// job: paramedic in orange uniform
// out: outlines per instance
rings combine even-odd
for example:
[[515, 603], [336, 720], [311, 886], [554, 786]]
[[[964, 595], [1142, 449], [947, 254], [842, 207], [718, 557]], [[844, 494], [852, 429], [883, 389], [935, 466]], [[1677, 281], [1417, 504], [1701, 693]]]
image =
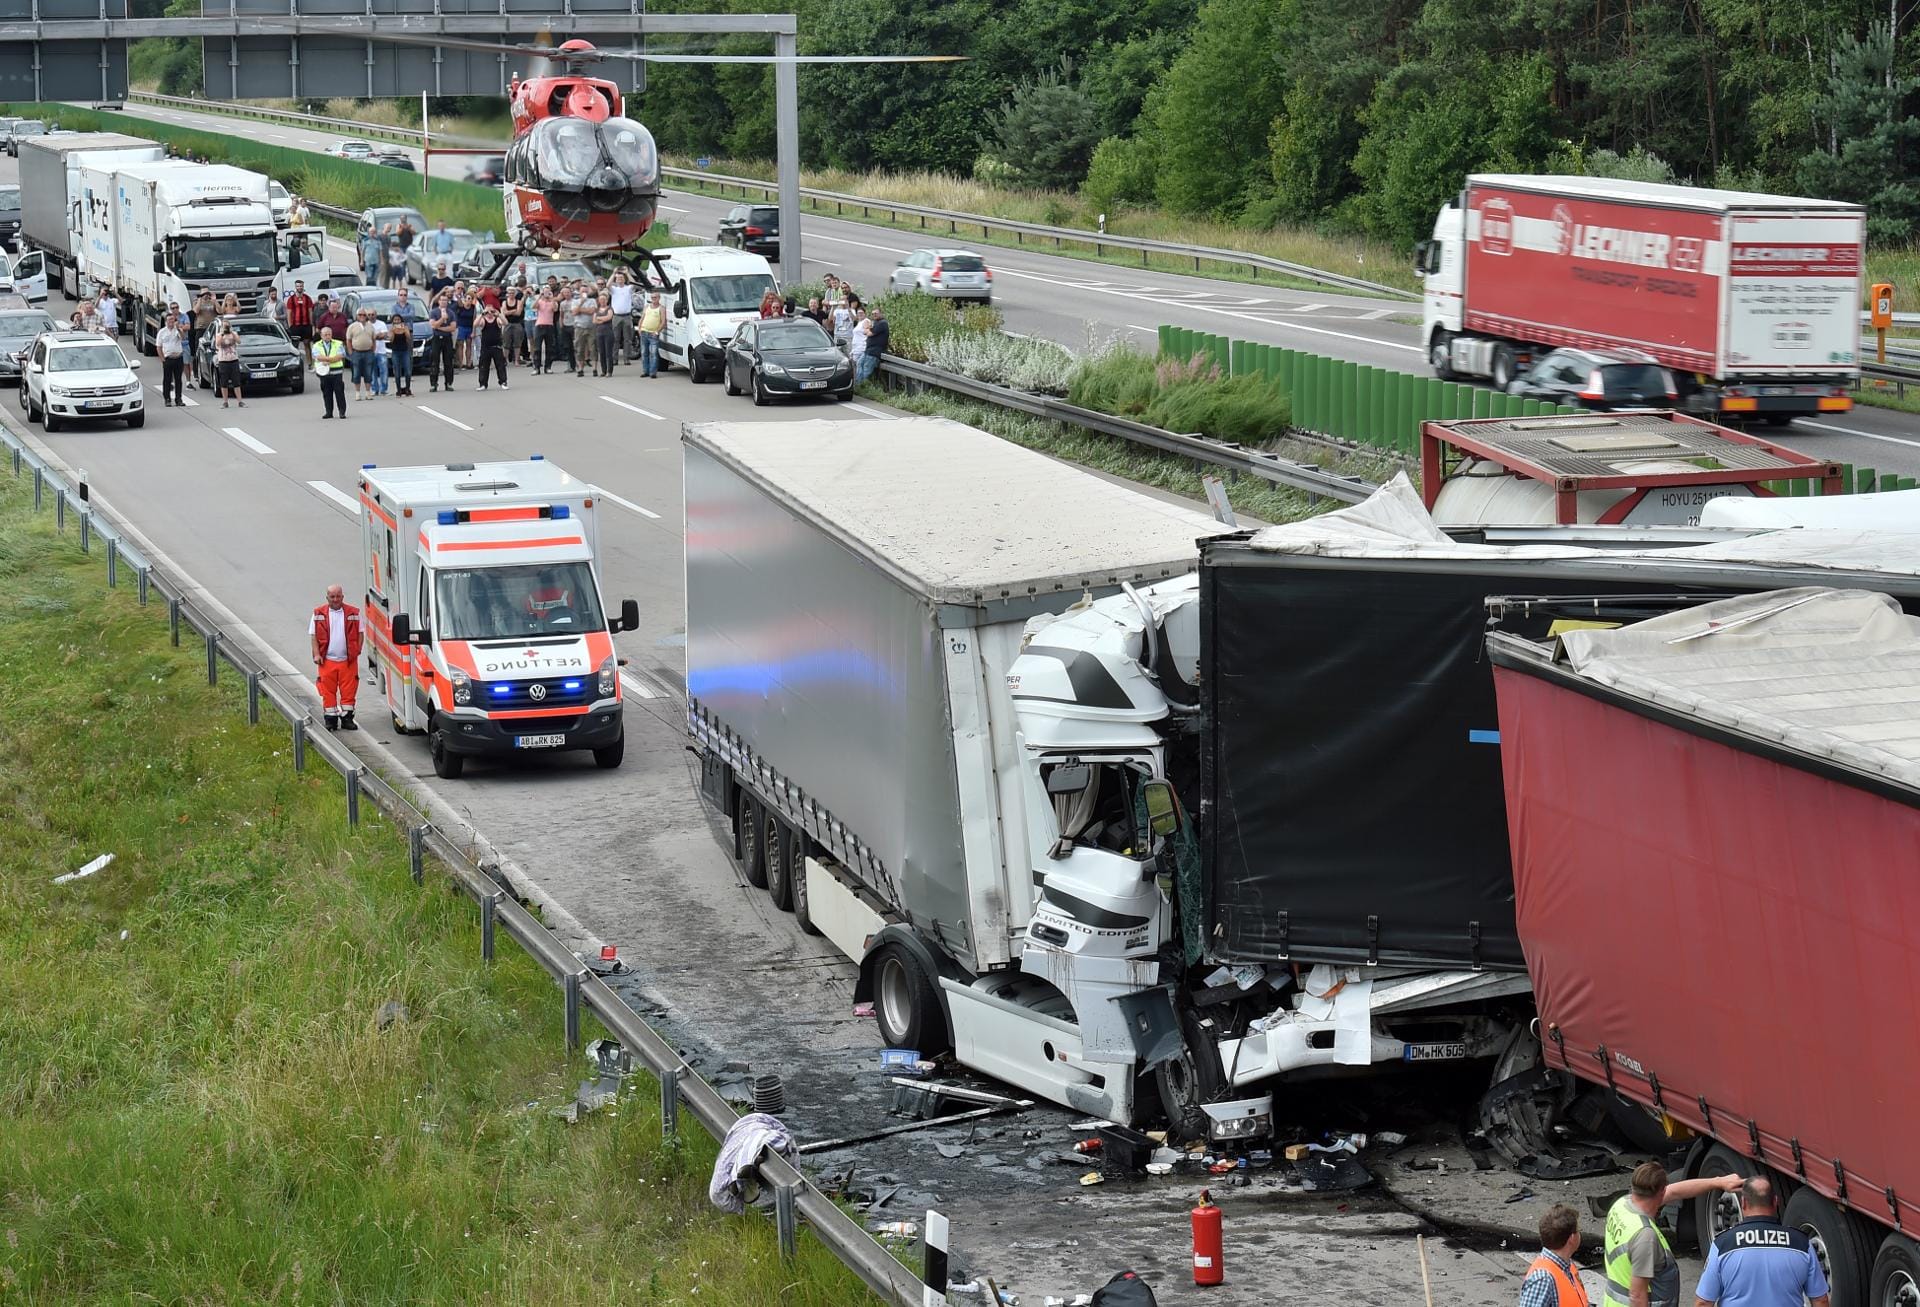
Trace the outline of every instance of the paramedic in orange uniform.
[[328, 730], [357, 730], [354, 715], [358, 683], [358, 662], [363, 647], [360, 609], [344, 603], [343, 587], [334, 583], [327, 588], [325, 603], [314, 610], [311, 627], [312, 656], [317, 668], [317, 681]]

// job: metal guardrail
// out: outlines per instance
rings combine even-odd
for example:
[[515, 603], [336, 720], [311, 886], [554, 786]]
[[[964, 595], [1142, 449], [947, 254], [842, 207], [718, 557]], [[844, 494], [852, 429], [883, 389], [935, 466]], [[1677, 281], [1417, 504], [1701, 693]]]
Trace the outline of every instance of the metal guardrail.
[[[1143, 265], [1150, 254], [1192, 260], [1197, 272], [1204, 261], [1236, 265], [1305, 280], [1363, 294], [1415, 301], [1421, 297], [1414, 292], [1255, 253], [1104, 233], [1078, 228], [1052, 226], [804, 187], [799, 194], [819, 211], [832, 204], [837, 217], [856, 207], [864, 217], [880, 211], [896, 222], [902, 217], [917, 218], [923, 230], [929, 221], [946, 224], [951, 235], [964, 227], [1013, 234], [1018, 242], [1051, 240], [1056, 247], [1069, 243], [1093, 247], [1097, 255], [1110, 249], [1140, 252]], [[127, 101], [329, 128], [346, 133], [420, 143], [424, 134], [417, 129], [388, 127], [286, 111], [257, 109], [221, 102], [130, 92]], [[720, 188], [777, 197], [777, 183], [691, 169], [664, 167], [663, 174]], [[435, 134], [434, 139], [461, 145], [500, 145], [496, 142]]]
[[[348, 824], [357, 825], [363, 797], [407, 831], [412, 877], [422, 885], [428, 852], [444, 863], [452, 879], [478, 903], [481, 912], [483, 959], [492, 960], [494, 931], [500, 927], [551, 975], [562, 990], [568, 1054], [580, 1047], [580, 1009], [590, 1011], [659, 1082], [662, 1131], [674, 1133], [682, 1105], [718, 1140], [738, 1118], [729, 1103], [619, 996], [447, 832], [427, 819], [411, 801], [336, 737], [313, 732], [314, 706], [288, 691], [277, 676], [196, 604], [184, 579], [171, 577], [127, 542], [125, 524], [2, 425], [0, 438], [15, 478], [32, 473], [36, 513], [50, 496], [57, 525], [64, 534], [70, 517], [76, 519], [78, 543], [83, 552], [104, 552], [108, 586], [119, 586], [123, 569], [131, 569], [141, 605], [156, 595], [167, 604], [172, 644], [181, 645], [183, 629], [205, 642], [207, 683], [217, 685], [222, 662], [245, 680], [247, 721], [258, 725], [263, 703], [291, 726], [291, 765], [300, 772], [314, 755], [341, 775]], [[810, 1222], [816, 1237], [881, 1299], [898, 1307], [921, 1307], [922, 1282], [786, 1160], [767, 1153], [756, 1164], [761, 1179], [772, 1193], [783, 1254], [794, 1253], [798, 1218]]]
[[1071, 405], [1049, 396], [1037, 395], [974, 379], [919, 363], [887, 356], [882, 359], [877, 370], [892, 383], [933, 388], [970, 399], [1139, 444], [1347, 503], [1359, 503], [1379, 488], [1361, 478], [1339, 475], [1274, 455], [1194, 435], [1173, 432]]

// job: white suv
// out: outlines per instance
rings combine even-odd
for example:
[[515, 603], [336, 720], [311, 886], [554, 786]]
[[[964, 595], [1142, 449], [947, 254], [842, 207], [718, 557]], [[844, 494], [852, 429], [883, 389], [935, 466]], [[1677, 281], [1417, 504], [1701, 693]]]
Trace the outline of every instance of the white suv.
[[97, 332], [61, 331], [42, 334], [29, 349], [22, 373], [21, 403], [29, 421], [43, 421], [48, 432], [58, 431], [65, 421], [104, 419], [124, 420], [131, 429], [144, 426], [145, 414], [141, 385], [135, 373], [140, 361], [127, 359], [116, 342]]

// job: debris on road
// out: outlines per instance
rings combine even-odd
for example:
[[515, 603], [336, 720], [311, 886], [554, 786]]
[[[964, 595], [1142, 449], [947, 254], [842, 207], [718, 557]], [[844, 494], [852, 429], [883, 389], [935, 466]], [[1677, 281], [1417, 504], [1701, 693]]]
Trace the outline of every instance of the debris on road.
[[1097, 1170], [1084, 1173], [1079, 1180], [1079, 1184], [1084, 1187], [1090, 1187], [1104, 1183], [1106, 1178], [1102, 1172]]
[[1011, 1100], [1006, 1103], [983, 1107], [954, 1115], [911, 1121], [870, 1131], [857, 1135], [807, 1143], [798, 1149], [803, 1155], [833, 1150], [855, 1144], [930, 1127], [954, 1124], [1012, 1111], [1022, 1111], [1034, 1106], [1033, 1100]]
[[99, 856], [77, 869], [54, 878], [52, 884], [59, 885], [89, 877], [102, 870], [115, 860], [116, 855], [110, 852]]
[[748, 1201], [757, 1196], [758, 1186], [756, 1168], [762, 1153], [771, 1150], [790, 1161], [794, 1160], [797, 1152], [792, 1134], [777, 1117], [757, 1112], [744, 1115], [729, 1128], [716, 1160], [709, 1188], [710, 1202], [722, 1211], [737, 1214], [743, 1212]]

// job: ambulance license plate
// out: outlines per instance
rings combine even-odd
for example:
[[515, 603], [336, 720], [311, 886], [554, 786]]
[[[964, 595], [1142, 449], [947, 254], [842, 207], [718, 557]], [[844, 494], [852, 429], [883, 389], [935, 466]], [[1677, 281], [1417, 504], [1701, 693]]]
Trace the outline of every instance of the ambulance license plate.
[[524, 749], [561, 747], [565, 745], [567, 738], [564, 734], [548, 734], [546, 735], [531, 735], [515, 737], [515, 747]]
[[1468, 1057], [1467, 1045], [1462, 1040], [1430, 1043], [1410, 1044], [1405, 1047], [1403, 1060], [1407, 1062], [1417, 1062], [1439, 1060], [1462, 1060]]

